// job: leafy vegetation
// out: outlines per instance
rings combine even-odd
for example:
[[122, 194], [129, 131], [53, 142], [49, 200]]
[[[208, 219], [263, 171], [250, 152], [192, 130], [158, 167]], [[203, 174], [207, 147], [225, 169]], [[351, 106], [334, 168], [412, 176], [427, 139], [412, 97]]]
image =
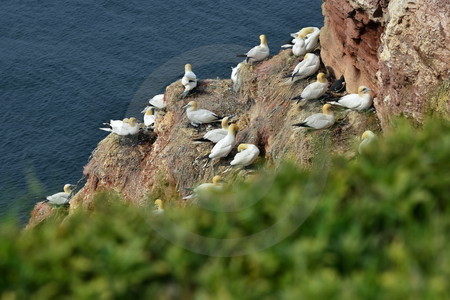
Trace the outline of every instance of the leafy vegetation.
[[301, 170], [289, 163], [278, 170], [251, 176], [244, 182], [234, 184], [231, 192], [213, 196], [185, 209], [168, 204], [163, 215], [152, 214], [152, 206], [141, 208], [123, 205], [117, 195], [110, 193], [98, 194], [93, 212], [77, 211], [66, 217], [62, 212], [33, 229], [24, 231], [12, 221], [3, 221], [0, 228], [0, 299], [116, 299], [133, 298], [158, 299], [442, 299], [450, 296], [450, 257], [449, 253], [450, 213], [449, 201], [450, 183], [450, 123], [442, 121], [427, 121], [422, 129], [414, 128], [404, 121], [396, 123], [396, 130], [382, 138], [366, 153], [351, 160], [335, 156], [328, 164], [321, 164], [319, 158], [316, 170]]

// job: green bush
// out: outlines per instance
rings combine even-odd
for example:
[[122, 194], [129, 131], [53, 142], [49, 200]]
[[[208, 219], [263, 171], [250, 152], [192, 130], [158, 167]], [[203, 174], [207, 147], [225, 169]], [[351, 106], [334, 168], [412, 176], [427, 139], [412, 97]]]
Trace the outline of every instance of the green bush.
[[[276, 171], [267, 171], [246, 181], [230, 184], [230, 191], [210, 198], [185, 209], [169, 205], [163, 215], [153, 215], [151, 206], [144, 208], [123, 205], [117, 195], [105, 193], [97, 195], [94, 212], [78, 211], [61, 220], [60, 214], [31, 230], [23, 230], [11, 221], [4, 221], [0, 228], [0, 299], [132, 299], [384, 299], [446, 299], [450, 293], [450, 257], [449, 253], [450, 213], [450, 125], [443, 121], [429, 121], [419, 130], [400, 120], [394, 132], [382, 138], [366, 153], [350, 161], [342, 157], [331, 158], [329, 170], [301, 170], [289, 163]], [[322, 190], [320, 178], [327, 182]], [[282, 241], [270, 247], [278, 238]], [[220, 257], [228, 254], [238, 255], [231, 257]], [[203, 252], [214, 256], [207, 256], [196, 252]]]

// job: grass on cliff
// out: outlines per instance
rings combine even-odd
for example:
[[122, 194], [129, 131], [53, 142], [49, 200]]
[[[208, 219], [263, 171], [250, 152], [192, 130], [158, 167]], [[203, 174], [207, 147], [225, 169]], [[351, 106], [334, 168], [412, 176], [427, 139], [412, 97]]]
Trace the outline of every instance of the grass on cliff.
[[[240, 191], [233, 195], [217, 195], [190, 208], [167, 207], [164, 215], [154, 215], [151, 208], [139, 208], [121, 205], [119, 197], [106, 193], [97, 195], [95, 212], [78, 211], [61, 221], [56, 217], [31, 230], [22, 231], [14, 222], [3, 221], [0, 228], [0, 299], [7, 299], [194, 299], [446, 299], [450, 293], [450, 239], [450, 172], [450, 126], [449, 122], [429, 121], [419, 130], [402, 121], [397, 124], [395, 132], [381, 139], [371, 151], [350, 161], [342, 157], [334, 157], [328, 170], [317, 172], [302, 170], [288, 164], [274, 172], [239, 183]], [[239, 255], [232, 257], [217, 256]]]

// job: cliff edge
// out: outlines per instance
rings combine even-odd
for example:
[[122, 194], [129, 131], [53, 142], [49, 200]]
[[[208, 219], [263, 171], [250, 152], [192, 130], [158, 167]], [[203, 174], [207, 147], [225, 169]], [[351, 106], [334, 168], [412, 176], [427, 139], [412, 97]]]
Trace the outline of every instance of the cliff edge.
[[[239, 92], [233, 92], [231, 80], [203, 80], [193, 94], [186, 98], [180, 98], [183, 89], [180, 82], [171, 83], [165, 94], [167, 105], [166, 112], [157, 114], [157, 125], [152, 133], [144, 133], [132, 138], [110, 135], [100, 142], [84, 171], [87, 182], [71, 201], [70, 209], [90, 208], [96, 191], [114, 190], [123, 196], [127, 201], [138, 205], [159, 197], [165, 199], [180, 199], [186, 192], [182, 188], [209, 181], [212, 177], [225, 171], [236, 150], [218, 164], [204, 168], [200, 158], [208, 154], [212, 146], [208, 144], [193, 144], [192, 139], [205, 133], [205, 126], [198, 130], [190, 126], [182, 107], [191, 100], [197, 101], [200, 107], [208, 109], [224, 116], [232, 115], [240, 130], [237, 135], [237, 145], [242, 142], [256, 144], [261, 150], [261, 159], [266, 164], [276, 167], [284, 160], [288, 159], [307, 167], [326, 139], [332, 152], [351, 155], [358, 138], [365, 130], [380, 131], [389, 127], [391, 117], [402, 114], [420, 122], [428, 110], [448, 118], [450, 114], [449, 87], [450, 38], [447, 13], [450, 9], [449, 1], [421, 0], [417, 1], [349, 0], [325, 0], [323, 6], [325, 25], [321, 32], [321, 42], [322, 72], [333, 71], [335, 76], [345, 75], [348, 92], [355, 92], [359, 85], [369, 86], [376, 91], [375, 106], [376, 112], [350, 112], [334, 109], [338, 121], [331, 129], [320, 132], [311, 132], [291, 126], [313, 113], [320, 112], [322, 104], [317, 100], [301, 105], [289, 100], [293, 97], [299, 95], [305, 86], [316, 79], [308, 79], [290, 86], [282, 85], [286, 80], [283, 76], [290, 73], [298, 62], [289, 50], [283, 51], [267, 60], [252, 66], [248, 65], [242, 68], [243, 85]], [[44, 202], [35, 207], [29, 226], [34, 226], [52, 212]], [[185, 205], [184, 200], [175, 200], [177, 205]]]

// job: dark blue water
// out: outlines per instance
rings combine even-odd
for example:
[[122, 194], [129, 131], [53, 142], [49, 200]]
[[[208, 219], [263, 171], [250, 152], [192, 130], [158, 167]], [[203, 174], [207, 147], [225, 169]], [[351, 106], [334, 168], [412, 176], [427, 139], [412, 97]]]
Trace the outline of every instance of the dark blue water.
[[183, 72], [185, 63], [191, 62], [199, 78], [230, 77], [230, 67], [241, 61], [233, 55], [240, 49], [248, 49], [259, 43], [258, 35], [266, 33], [272, 54], [278, 52], [280, 45], [294, 32], [305, 26], [322, 26], [321, 0], [242, 1], [236, 0], [214, 1], [107, 0], [47, 0], [35, 1], [1, 0], [0, 13], [0, 113], [2, 121], [0, 151], [0, 217], [11, 211], [25, 219], [34, 204], [46, 195], [59, 191], [65, 183], [75, 183], [82, 175], [82, 170], [91, 152], [106, 134], [98, 129], [102, 122], [135, 114], [150, 96], [164, 91], [164, 86], [177, 79]]

